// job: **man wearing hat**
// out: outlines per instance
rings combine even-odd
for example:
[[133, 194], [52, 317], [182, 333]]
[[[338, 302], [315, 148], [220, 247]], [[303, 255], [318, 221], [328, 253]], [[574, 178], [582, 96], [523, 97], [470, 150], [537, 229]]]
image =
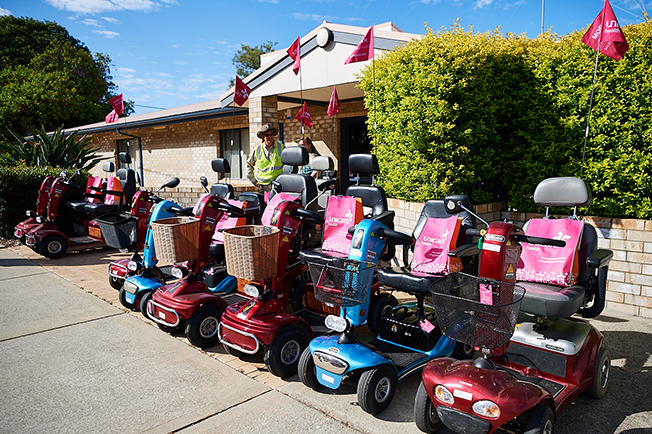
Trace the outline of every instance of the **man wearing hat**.
[[283, 173], [283, 166], [280, 155], [285, 146], [274, 138], [278, 133], [278, 129], [273, 127], [269, 124], [263, 124], [261, 130], [256, 134], [263, 142], [255, 148], [247, 161], [248, 177], [252, 184], [257, 187], [259, 192], [271, 191], [272, 186], [271, 182], [278, 176]]

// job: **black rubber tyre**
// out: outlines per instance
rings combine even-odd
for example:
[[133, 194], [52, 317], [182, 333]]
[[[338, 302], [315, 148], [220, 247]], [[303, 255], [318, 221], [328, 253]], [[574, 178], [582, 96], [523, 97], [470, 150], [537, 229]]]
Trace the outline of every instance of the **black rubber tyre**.
[[185, 327], [185, 334], [191, 344], [200, 348], [207, 348], [216, 345], [219, 341], [218, 330], [218, 326], [223, 310], [214, 305], [210, 304], [203, 306], [196, 310], [188, 321]]
[[552, 410], [547, 406], [540, 404], [532, 409], [524, 428], [524, 434], [552, 434], [554, 426], [554, 415]]
[[54, 234], [46, 237], [40, 242], [38, 248], [41, 255], [47, 258], [52, 259], [57, 259], [61, 257], [66, 253], [68, 246], [66, 239], [60, 235]]
[[308, 338], [302, 330], [296, 327], [289, 327], [280, 332], [271, 345], [266, 348], [264, 356], [264, 361], [267, 368], [273, 375], [284, 378], [297, 373], [299, 360], [308, 343]]
[[184, 330], [185, 326], [185, 320], [180, 320], [179, 324], [178, 325], [174, 327], [168, 326], [158, 323], [157, 322], [158, 328], [167, 333], [174, 334]]
[[135, 305], [127, 302], [126, 299], [126, 292], [123, 285], [119, 292], [119, 300], [120, 302], [124, 307], [133, 311], [136, 311], [137, 309]]
[[309, 348], [306, 348], [301, 355], [298, 366], [298, 377], [303, 384], [310, 388], [315, 389], [319, 388], [321, 385], [318, 380], [316, 374], [316, 369], [312, 353], [311, 353]]
[[372, 369], [367, 370], [361, 376], [357, 388], [357, 396], [360, 407], [366, 412], [374, 415], [382, 412], [390, 405], [398, 383], [396, 371], [392, 366], [384, 364]]
[[601, 347], [598, 354], [595, 371], [593, 385], [588, 391], [589, 396], [596, 399], [602, 399], [606, 394], [609, 383], [609, 375], [611, 358], [610, 353], [605, 347]]
[[298, 281], [293, 284], [292, 288], [292, 292], [290, 296], [290, 305], [294, 313], [307, 307], [307, 298], [306, 294], [307, 290], [307, 286], [306, 282]]
[[124, 283], [125, 279], [119, 278], [113, 276], [109, 276], [109, 283], [111, 287], [117, 290], [121, 289]]
[[367, 319], [367, 324], [369, 329], [374, 335], [378, 335], [380, 327], [380, 317], [390, 312], [392, 308], [398, 305], [398, 302], [394, 296], [387, 293], [381, 293], [372, 297], [370, 302], [369, 311]]
[[421, 431], [430, 434], [437, 432], [443, 425], [438, 415], [434, 405], [427, 393], [423, 382], [421, 382], [418, 388], [414, 403], [414, 419], [417, 426]]
[[452, 357], [458, 360], [467, 360], [474, 359], [476, 354], [474, 347], [457, 341], [455, 347], [451, 356]]
[[142, 296], [139, 303], [139, 309], [142, 315], [146, 318], [151, 320], [151, 317], [147, 311], [147, 303], [152, 299], [154, 292], [155, 291], [146, 291]]

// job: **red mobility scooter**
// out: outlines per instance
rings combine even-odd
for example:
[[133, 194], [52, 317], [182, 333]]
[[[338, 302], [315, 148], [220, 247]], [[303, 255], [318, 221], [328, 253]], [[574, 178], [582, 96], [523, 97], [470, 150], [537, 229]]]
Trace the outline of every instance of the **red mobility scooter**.
[[[435, 359], [424, 368], [414, 407], [415, 422], [421, 431], [433, 433], [443, 425], [458, 433], [492, 433], [501, 428], [513, 432], [532, 434], [552, 434], [556, 416], [583, 391], [596, 398], [604, 397], [608, 386], [610, 354], [603, 344], [603, 335], [589, 323], [570, 316], [577, 313], [586, 318], [598, 316], [604, 307], [608, 265], [613, 255], [611, 251], [597, 248], [596, 230], [587, 223], [577, 220], [575, 214], [569, 219], [534, 219], [525, 224], [525, 232], [510, 222], [495, 222], [480, 233], [482, 247], [478, 279], [455, 272], [431, 286], [438, 322], [445, 335], [460, 342], [482, 348], [483, 356], [473, 361], [457, 361], [450, 358]], [[534, 201], [544, 207], [563, 207], [589, 206], [592, 201], [590, 190], [583, 180], [571, 177], [545, 179], [536, 187]], [[568, 252], [571, 266], [576, 255], [579, 267], [576, 284], [567, 279], [574, 271], [559, 272], [556, 265]], [[450, 199], [445, 205], [454, 212], [460, 209], [460, 204]]]

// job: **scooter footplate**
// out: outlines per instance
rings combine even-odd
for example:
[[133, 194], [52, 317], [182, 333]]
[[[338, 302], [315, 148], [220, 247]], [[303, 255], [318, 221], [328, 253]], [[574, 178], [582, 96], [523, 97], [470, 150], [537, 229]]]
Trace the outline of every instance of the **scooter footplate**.
[[396, 366], [398, 372], [402, 371], [407, 367], [420, 360], [424, 360], [424, 353], [404, 348], [378, 339], [374, 339], [370, 343], [373, 347], [383, 353], [387, 357], [393, 361]]
[[519, 380], [528, 382], [536, 384], [550, 392], [555, 398], [565, 389], [565, 385], [553, 381], [538, 377], [528, 376], [522, 374], [516, 371], [503, 367], [498, 368], [509, 373]]

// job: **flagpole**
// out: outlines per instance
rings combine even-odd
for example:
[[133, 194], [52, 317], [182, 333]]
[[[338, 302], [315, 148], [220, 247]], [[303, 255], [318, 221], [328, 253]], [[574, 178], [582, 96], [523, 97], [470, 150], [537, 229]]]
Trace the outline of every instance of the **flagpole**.
[[597, 77], [597, 71], [599, 59], [601, 40], [598, 44], [598, 49], [596, 53], [596, 57], [591, 91], [590, 98], [589, 106], [589, 110], [587, 118], [587, 123], [585, 133], [583, 148], [581, 168], [580, 175], [580, 179], [583, 179], [583, 172], [585, 161], [586, 148], [589, 134], [592, 109], [592, 106], [594, 98], [594, 93], [595, 85]]
[[[303, 108], [303, 104], [302, 87], [302, 68], [299, 68], [300, 86], [300, 94], [301, 104], [301, 108]], [[302, 139], [304, 139], [304, 124], [302, 119], [301, 121], [301, 131]]]

